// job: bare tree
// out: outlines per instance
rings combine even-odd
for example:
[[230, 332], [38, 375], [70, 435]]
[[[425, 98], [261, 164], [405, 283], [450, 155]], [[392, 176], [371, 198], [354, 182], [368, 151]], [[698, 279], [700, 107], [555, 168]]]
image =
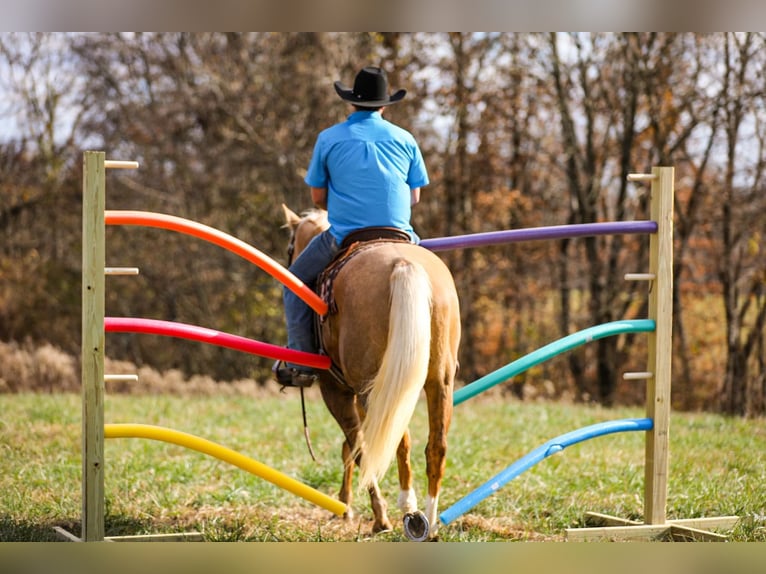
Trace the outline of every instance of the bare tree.
[[[311, 206], [303, 178], [316, 134], [349, 113], [332, 88], [335, 78], [350, 82], [361, 64], [378, 63], [388, 70], [392, 86], [408, 88], [410, 96], [388, 115], [417, 135], [432, 178], [413, 214], [415, 227], [423, 238], [541, 225], [647, 218], [646, 193], [626, 183], [625, 174], [660, 164], [675, 165], [677, 174], [674, 298], [675, 405], [684, 408], [719, 408], [739, 415], [764, 412], [765, 307], [762, 232], [764, 225], [764, 38], [762, 34], [280, 33], [5, 34], [0, 34], [1, 126], [14, 125], [0, 144], [0, 338], [48, 340], [76, 353], [79, 318], [80, 164], [82, 148], [105, 149], [111, 158], [138, 159], [142, 169], [130, 174], [109, 174], [107, 207], [166, 212], [198, 220], [228, 232], [285, 261], [280, 202], [299, 210]], [[572, 331], [645, 312], [646, 294], [642, 285], [623, 283], [622, 274], [646, 264], [646, 239], [617, 236], [501, 246], [444, 253], [458, 284], [463, 310], [462, 378], [468, 381]], [[284, 339], [279, 283], [233, 255], [183, 236], [151, 229], [107, 230], [109, 262], [141, 266], [140, 278], [109, 281], [107, 313], [186, 321], [273, 342]], [[534, 386], [550, 378], [557, 390], [603, 403], [642, 401], [630, 387], [618, 387], [617, 370], [640, 355], [630, 335], [596, 341], [519, 379]], [[265, 376], [270, 362], [197, 345], [114, 334], [107, 350], [140, 363], [226, 378]], [[721, 296], [726, 335], [703, 342], [697, 305]]]
[[79, 235], [72, 230], [79, 227], [78, 197], [74, 184], [79, 163], [72, 153], [83, 111], [88, 104], [87, 95], [83, 96], [81, 78], [74, 74], [71, 54], [65, 49], [66, 36], [38, 33], [0, 33], [0, 89], [4, 94], [0, 118], [8, 128], [0, 147], [0, 157], [3, 165], [0, 188], [0, 271], [6, 296], [0, 298], [0, 339], [18, 339], [29, 337], [40, 340], [52, 336], [74, 347], [77, 337], [72, 337], [71, 319], [79, 314]]
[[[766, 66], [760, 57], [766, 47], [763, 36], [751, 33], [739, 34], [726, 33], [724, 44], [724, 76], [720, 96], [724, 114], [726, 155], [724, 179], [720, 190], [718, 219], [720, 223], [713, 228], [720, 234], [718, 265], [718, 276], [722, 287], [726, 321], [726, 366], [721, 392], [721, 407], [723, 412], [740, 415], [760, 414], [764, 413], [763, 396], [763, 345], [766, 322], [766, 297], [764, 290], [766, 267], [761, 250], [764, 225], [764, 174], [763, 79]], [[755, 142], [754, 146], [745, 145], [748, 140]]]
[[[552, 33], [549, 38], [550, 71], [559, 121], [563, 169], [569, 195], [569, 223], [592, 223], [602, 220], [622, 220], [635, 218], [642, 213], [642, 206], [633, 202], [627, 192], [626, 176], [635, 163], [633, 151], [640, 105], [640, 55], [643, 49], [641, 36], [632, 35], [571, 35], [566, 38]], [[562, 240], [558, 264], [561, 295], [561, 334], [569, 333], [576, 323], [572, 303], [572, 293], [583, 287], [587, 294], [587, 317], [592, 326], [623, 318], [632, 296], [625, 294], [633, 288], [621, 284], [620, 278], [626, 262], [619, 259], [630, 245], [638, 255], [631, 264], [635, 266], [645, 258], [645, 250], [633, 240], [615, 237], [587, 237], [579, 241]], [[617, 380], [617, 368], [620, 361], [617, 338], [605, 338], [595, 342], [595, 370], [596, 388], [591, 393], [588, 383], [590, 361], [586, 359], [587, 349], [569, 354], [570, 367], [578, 389], [583, 396], [594, 394], [604, 404], [612, 404]], [[584, 269], [573, 277], [572, 272], [581, 260]], [[575, 245], [582, 245], [581, 259], [572, 250]], [[562, 54], [562, 43], [567, 46], [567, 55]]]

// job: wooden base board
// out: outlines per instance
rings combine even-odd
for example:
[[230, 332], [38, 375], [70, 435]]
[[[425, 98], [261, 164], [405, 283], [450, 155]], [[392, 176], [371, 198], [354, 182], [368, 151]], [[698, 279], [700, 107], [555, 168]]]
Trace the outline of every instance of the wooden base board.
[[[199, 542], [204, 541], [203, 535], [198, 532], [189, 532], [187, 533], [176, 533], [148, 535], [137, 535], [123, 536], [105, 537], [104, 542]], [[81, 542], [83, 540], [60, 527], [54, 527], [54, 531], [61, 540], [73, 542]]]
[[740, 517], [734, 516], [669, 520], [664, 524], [652, 525], [598, 513], [588, 512], [585, 518], [586, 523], [594, 526], [566, 529], [567, 540], [578, 541], [618, 541], [643, 540], [698, 541], [726, 541], [728, 536], [715, 532], [710, 529], [722, 529], [731, 530], [737, 523]]
[[[727, 541], [726, 535], [711, 531], [711, 529], [722, 529], [729, 530], [735, 527], [739, 520], [737, 516], [714, 517], [670, 520], [663, 524], [653, 525], [593, 512], [587, 512], [585, 518], [586, 523], [593, 526], [566, 529], [566, 539], [572, 541], [619, 541], [642, 540], [690, 541]], [[106, 537], [104, 542], [157, 542], [204, 541], [203, 534], [196, 532]], [[59, 526], [53, 528], [59, 538], [65, 541], [82, 542], [82, 540]]]

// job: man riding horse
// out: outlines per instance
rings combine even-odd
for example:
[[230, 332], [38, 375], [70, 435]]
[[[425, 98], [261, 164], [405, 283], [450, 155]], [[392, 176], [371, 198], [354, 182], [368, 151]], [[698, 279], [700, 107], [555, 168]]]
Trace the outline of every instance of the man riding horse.
[[[434, 253], [421, 247], [410, 223], [411, 206], [419, 201], [420, 188], [429, 183], [422, 156], [412, 134], [382, 119], [381, 110], [405, 97], [404, 89], [389, 96], [385, 72], [378, 68], [364, 68], [357, 76], [352, 90], [335, 83], [337, 93], [356, 108], [347, 120], [320, 133], [305, 181], [311, 188], [313, 202], [320, 208], [301, 217], [285, 207], [286, 222], [291, 231], [291, 257], [296, 257], [288, 269], [314, 290], [318, 276], [346, 244], [351, 244], [348, 255], [331, 270], [332, 286], [328, 299], [329, 310], [318, 327], [322, 350], [332, 359], [333, 371], [310, 372], [293, 363], [275, 371], [279, 382], [304, 387], [317, 381], [324, 403], [345, 434], [341, 452], [344, 470], [339, 497], [347, 506], [346, 518], [352, 518], [352, 473], [358, 467], [360, 485], [368, 491], [374, 516], [372, 532], [381, 532], [393, 528], [379, 483], [393, 459], [397, 460], [399, 491], [397, 505], [402, 514], [406, 534], [414, 539], [436, 538], [438, 499], [444, 473], [460, 332], [459, 302], [453, 278], [443, 261]], [[412, 476], [409, 423], [424, 391], [428, 413], [428, 438], [425, 450], [427, 487], [424, 513], [419, 511]], [[316, 353], [313, 311], [287, 288], [284, 295], [289, 348]]]
[[[335, 90], [341, 98], [352, 105], [354, 110], [345, 121], [322, 131], [317, 139], [305, 181], [311, 187], [312, 204], [328, 212], [329, 228], [315, 237], [300, 255], [289, 265], [289, 270], [311, 288], [316, 289], [317, 278], [338, 252], [343, 241], [352, 233], [365, 228], [390, 228], [404, 232], [411, 242], [417, 244], [419, 240], [410, 223], [411, 206], [419, 202], [421, 188], [429, 182], [421, 151], [412, 134], [381, 117], [386, 106], [400, 102], [407, 92], [402, 89], [389, 95], [386, 71], [377, 67], [364, 67], [356, 76], [353, 88], [349, 89], [339, 82], [334, 82]], [[314, 353], [318, 352], [314, 327], [313, 310], [289, 289], [285, 287], [283, 295], [287, 328], [287, 348]], [[288, 363], [275, 371], [276, 379], [283, 385], [303, 387], [310, 386], [318, 379], [316, 373], [301, 365]]]

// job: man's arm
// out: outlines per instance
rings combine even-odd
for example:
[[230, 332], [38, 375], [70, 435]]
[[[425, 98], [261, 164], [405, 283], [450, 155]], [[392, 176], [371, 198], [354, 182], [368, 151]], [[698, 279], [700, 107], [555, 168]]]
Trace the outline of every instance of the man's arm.
[[420, 200], [420, 194], [421, 188], [418, 187], [411, 190], [411, 206], [413, 206], [417, 204]]
[[311, 187], [311, 198], [314, 205], [319, 208], [326, 210], [327, 208], [327, 188], [321, 188]]

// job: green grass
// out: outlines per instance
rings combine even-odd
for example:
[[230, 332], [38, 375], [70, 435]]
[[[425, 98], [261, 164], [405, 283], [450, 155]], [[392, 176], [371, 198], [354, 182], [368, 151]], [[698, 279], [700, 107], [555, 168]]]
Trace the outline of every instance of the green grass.
[[[396, 473], [391, 468], [382, 484], [396, 530], [374, 537], [369, 534], [371, 516], [367, 496], [358, 492], [353, 505], [358, 517], [349, 523], [333, 518], [328, 512], [228, 464], [178, 446], [141, 439], [109, 439], [105, 445], [106, 531], [108, 536], [198, 531], [209, 541], [266, 541], [405, 540], [396, 507]], [[592, 511], [638, 520], [643, 518], [643, 432], [610, 435], [575, 445], [547, 459], [509, 483], [439, 533], [442, 541], [564, 540], [564, 529], [581, 525], [585, 512]], [[307, 405], [312, 441], [319, 461], [312, 461], [305, 446], [298, 394], [291, 391], [279, 396], [239, 397], [107, 396], [105, 407], [105, 421], [156, 424], [195, 434], [239, 451], [335, 497], [341, 480], [340, 433], [319, 399], [310, 398]], [[79, 535], [81, 518], [80, 397], [75, 395], [0, 395], [0, 541], [54, 541], [54, 525]], [[733, 541], [766, 541], [766, 421], [725, 418], [717, 415], [672, 413], [667, 518], [738, 515], [742, 521], [729, 535]], [[480, 398], [456, 406], [450, 438], [448, 463], [440, 503], [441, 511], [544, 442], [560, 434], [600, 421], [644, 415], [639, 409], [607, 409], [551, 403], [524, 403]], [[413, 455], [417, 491], [422, 502], [425, 486], [423, 452], [426, 436], [425, 407], [421, 404], [412, 423]]]

